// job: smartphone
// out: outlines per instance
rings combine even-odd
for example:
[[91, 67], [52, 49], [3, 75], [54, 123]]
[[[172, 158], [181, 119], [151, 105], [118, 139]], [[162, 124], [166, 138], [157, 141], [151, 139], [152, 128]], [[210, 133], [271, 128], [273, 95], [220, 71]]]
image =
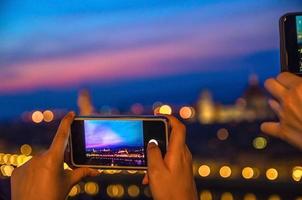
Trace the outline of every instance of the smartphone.
[[281, 71], [288, 71], [298, 75], [302, 76], [302, 12], [298, 12], [300, 13], [290, 13], [286, 14], [281, 17], [279, 22], [280, 36], [280, 50], [281, 56], [280, 54], [281, 62]]
[[108, 169], [147, 169], [147, 153], [146, 149], [149, 142], [151, 141], [157, 144], [163, 156], [165, 155], [168, 144], [168, 120], [164, 117], [147, 116], [143, 117], [127, 116], [95, 117], [80, 117], [75, 117], [75, 118], [71, 126], [70, 139], [71, 162], [74, 167], [87, 167]]

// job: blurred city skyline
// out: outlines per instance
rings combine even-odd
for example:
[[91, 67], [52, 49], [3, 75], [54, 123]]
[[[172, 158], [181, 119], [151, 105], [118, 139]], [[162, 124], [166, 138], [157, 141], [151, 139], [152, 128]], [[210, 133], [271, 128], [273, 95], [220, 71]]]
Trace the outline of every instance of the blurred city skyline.
[[291, 1], [269, 0], [261, 2], [237, 0], [229, 2], [217, 1], [155, 1], [151, 2], [139, 1], [77, 1], [38, 2], [31, 0], [25, 1], [4, 1], [1, 6], [0, 23], [1, 27], [0, 64], [1, 76], [0, 93], [0, 119], [12, 118], [18, 116], [25, 111], [60, 108], [69, 109], [76, 109], [76, 99], [79, 88], [89, 88], [96, 107], [107, 105], [125, 109], [138, 102], [148, 106], [157, 101], [174, 104], [188, 104], [196, 102], [202, 89], [212, 90], [215, 99], [223, 103], [233, 103], [242, 93], [246, 87], [250, 74], [258, 74], [261, 83], [270, 76], [276, 75], [279, 71], [279, 55], [278, 20], [280, 16], [287, 12], [299, 11], [302, 6], [302, 2], [298, 0]]

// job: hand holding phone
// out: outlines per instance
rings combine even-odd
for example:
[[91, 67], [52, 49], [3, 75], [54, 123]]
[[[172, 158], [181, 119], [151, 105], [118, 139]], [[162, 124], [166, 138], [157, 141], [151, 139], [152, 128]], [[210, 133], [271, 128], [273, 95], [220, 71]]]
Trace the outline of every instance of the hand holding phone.
[[115, 169], [147, 169], [147, 158], [146, 149], [150, 141], [157, 144], [161, 151], [162, 155], [165, 155], [167, 146], [168, 136], [168, 130], [167, 119], [164, 117], [142, 117], [120, 116], [114, 117], [76, 117], [71, 127], [70, 141], [71, 147], [71, 161], [74, 166], [79, 167], [112, 168]]

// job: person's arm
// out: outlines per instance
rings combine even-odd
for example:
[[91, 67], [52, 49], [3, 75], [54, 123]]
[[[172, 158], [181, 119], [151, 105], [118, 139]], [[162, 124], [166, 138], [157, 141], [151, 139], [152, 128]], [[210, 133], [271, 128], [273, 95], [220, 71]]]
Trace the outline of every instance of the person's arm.
[[152, 143], [149, 144], [147, 150], [148, 167], [148, 171], [146, 175], [143, 180], [143, 184], [149, 184], [151, 190], [152, 196], [154, 200], [197, 200], [197, 194], [196, 187], [193, 175], [192, 162], [192, 156], [185, 142], [186, 134], [186, 129], [184, 125], [178, 120], [172, 116], [167, 116], [172, 129], [169, 141], [168, 149], [166, 154], [163, 159], [159, 148], [156, 144]]
[[277, 78], [271, 78], [266, 81], [265, 84], [266, 89], [271, 93], [275, 100], [270, 100], [269, 103], [270, 106], [277, 115], [279, 119], [279, 122], [265, 122], [261, 125], [261, 129], [263, 132], [282, 139], [301, 149], [302, 149], [302, 78], [287, 72], [285, 72], [280, 74]]
[[50, 148], [43, 154], [35, 156], [29, 161], [20, 167], [14, 170], [11, 179], [11, 196], [12, 200], [61, 200], [65, 200], [72, 186], [78, 182], [83, 178], [87, 176], [95, 176], [99, 174], [97, 170], [86, 168], [79, 168], [72, 171], [63, 169], [64, 154], [67, 144], [70, 131], [70, 126], [74, 117], [74, 113], [70, 112], [62, 120]]

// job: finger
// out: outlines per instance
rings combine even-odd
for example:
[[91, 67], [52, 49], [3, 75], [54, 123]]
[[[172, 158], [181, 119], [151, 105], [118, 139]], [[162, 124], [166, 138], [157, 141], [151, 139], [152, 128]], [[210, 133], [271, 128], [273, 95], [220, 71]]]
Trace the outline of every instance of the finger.
[[148, 185], [149, 183], [148, 175], [147, 172], [144, 176], [143, 180], [142, 181], [143, 186], [144, 185]]
[[280, 103], [273, 99], [270, 99], [268, 102], [269, 105], [276, 115], [280, 118], [282, 110]]
[[276, 122], [264, 122], [263, 124], [262, 122], [260, 129], [261, 127], [261, 131], [265, 133], [275, 137], [279, 137], [279, 138], [281, 137], [280, 132], [280, 123]]
[[296, 86], [297, 84], [302, 82], [302, 81], [301, 77], [299, 77], [294, 74], [288, 72], [284, 72], [280, 74], [277, 77], [277, 81], [279, 82], [288, 89], [289, 89]]
[[186, 129], [185, 125], [181, 123], [178, 119], [173, 116], [166, 116], [169, 120], [169, 121], [171, 128], [171, 133], [169, 141], [169, 151], [178, 151], [185, 147], [186, 133]]
[[153, 142], [152, 142], [148, 144], [147, 151], [148, 170], [149, 173], [153, 173], [155, 171], [160, 170], [165, 168], [165, 166], [163, 158], [160, 150], [158, 146]]
[[55, 160], [63, 161], [64, 155], [65, 150], [68, 142], [68, 139], [70, 131], [70, 126], [73, 120], [75, 115], [74, 112], [70, 112], [62, 119], [56, 134], [54, 139], [51, 145], [50, 149], [51, 155], [52, 155], [56, 158]]
[[276, 98], [280, 100], [282, 100], [282, 98], [285, 94], [287, 90], [283, 85], [274, 79], [271, 78], [271, 79], [266, 80], [265, 83], [265, 88]]
[[84, 178], [88, 176], [97, 176], [101, 174], [95, 169], [87, 168], [78, 168], [74, 170], [71, 173], [70, 181], [72, 185], [73, 185], [77, 183], [83, 179]]

